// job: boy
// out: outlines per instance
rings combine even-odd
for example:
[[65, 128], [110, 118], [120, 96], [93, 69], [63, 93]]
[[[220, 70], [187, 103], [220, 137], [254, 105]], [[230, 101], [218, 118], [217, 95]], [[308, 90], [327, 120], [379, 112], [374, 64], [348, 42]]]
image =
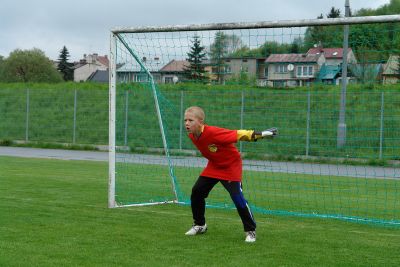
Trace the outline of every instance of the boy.
[[235, 205], [243, 224], [246, 237], [245, 242], [256, 242], [256, 223], [246, 200], [243, 195], [241, 182], [242, 176], [242, 161], [239, 152], [234, 144], [238, 141], [254, 141], [266, 137], [272, 137], [277, 135], [277, 129], [273, 128], [262, 132], [256, 132], [252, 130], [231, 130], [207, 125], [204, 123], [205, 117], [204, 111], [199, 107], [194, 106], [186, 109], [184, 120], [186, 129], [193, 144], [197, 147], [204, 157], [208, 159], [208, 164], [202, 172], [192, 189], [191, 200], [191, 206], [194, 222], [193, 226], [184, 234], [189, 235], [195, 235], [204, 233], [208, 230], [205, 220], [205, 200], [212, 189], [219, 181], [229, 193]]

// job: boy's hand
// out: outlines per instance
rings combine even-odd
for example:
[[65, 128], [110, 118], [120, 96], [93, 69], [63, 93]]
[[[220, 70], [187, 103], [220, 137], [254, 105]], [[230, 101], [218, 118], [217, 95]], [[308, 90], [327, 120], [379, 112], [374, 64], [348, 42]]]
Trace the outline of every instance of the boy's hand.
[[259, 139], [268, 138], [272, 138], [278, 135], [278, 129], [274, 127], [260, 132], [254, 131], [253, 136], [255, 137], [253, 137], [255, 141]]

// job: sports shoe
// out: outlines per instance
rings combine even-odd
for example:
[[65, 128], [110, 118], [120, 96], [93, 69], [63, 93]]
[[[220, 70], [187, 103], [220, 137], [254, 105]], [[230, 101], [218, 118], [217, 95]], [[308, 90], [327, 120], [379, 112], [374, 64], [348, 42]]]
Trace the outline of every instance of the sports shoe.
[[254, 231], [249, 231], [245, 232], [246, 235], [245, 242], [251, 243], [256, 241], [256, 232]]
[[207, 229], [207, 225], [206, 224], [202, 226], [198, 225], [194, 225], [184, 234], [190, 236], [206, 233]]

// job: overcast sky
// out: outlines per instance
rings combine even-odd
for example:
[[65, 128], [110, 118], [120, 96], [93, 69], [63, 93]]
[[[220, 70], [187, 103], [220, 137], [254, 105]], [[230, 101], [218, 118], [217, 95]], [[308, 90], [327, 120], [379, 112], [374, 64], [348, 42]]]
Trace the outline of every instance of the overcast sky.
[[[203, 0], [199, 1], [185, 0], [72, 0], [65, 1], [55, 0], [1, 0], [0, 11], [0, 55], [6, 57], [15, 49], [31, 49], [35, 47], [41, 49], [51, 59], [56, 60], [62, 47], [66, 46], [70, 53], [70, 61], [79, 60], [84, 54], [95, 53], [102, 55], [108, 54], [110, 29], [117, 27], [129, 27], [208, 23], [237, 22], [251, 22], [300, 19], [313, 19], [322, 13], [325, 17], [329, 12], [332, 6], [339, 9], [343, 15], [345, 0]], [[389, 3], [391, 0], [349, 0], [353, 12], [362, 8], [376, 8]]]

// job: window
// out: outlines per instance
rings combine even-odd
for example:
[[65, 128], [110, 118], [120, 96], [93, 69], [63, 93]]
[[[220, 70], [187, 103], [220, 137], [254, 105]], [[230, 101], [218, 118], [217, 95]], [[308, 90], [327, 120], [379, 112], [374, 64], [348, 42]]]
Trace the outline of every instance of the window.
[[249, 67], [247, 66], [241, 66], [240, 70], [242, 71], [240, 72], [248, 72], [249, 71]]
[[232, 71], [231, 72], [231, 67], [229, 66], [225, 66], [225, 73], [231, 73]]
[[135, 82], [146, 82], [148, 81], [147, 76], [146, 74], [137, 74], [135, 77]]
[[279, 64], [281, 65], [275, 65], [275, 72], [278, 73], [284, 73], [288, 72], [287, 67], [287, 65]]
[[273, 87], [277, 87], [280, 88], [285, 87], [285, 81], [273, 81]]
[[308, 67], [307, 66], [303, 66], [303, 74], [302, 72], [303, 75], [301, 76], [309, 76], [308, 73]]
[[313, 77], [313, 66], [297, 66], [297, 77]]
[[166, 84], [171, 83], [173, 83], [173, 77], [165, 77], [165, 82]]

